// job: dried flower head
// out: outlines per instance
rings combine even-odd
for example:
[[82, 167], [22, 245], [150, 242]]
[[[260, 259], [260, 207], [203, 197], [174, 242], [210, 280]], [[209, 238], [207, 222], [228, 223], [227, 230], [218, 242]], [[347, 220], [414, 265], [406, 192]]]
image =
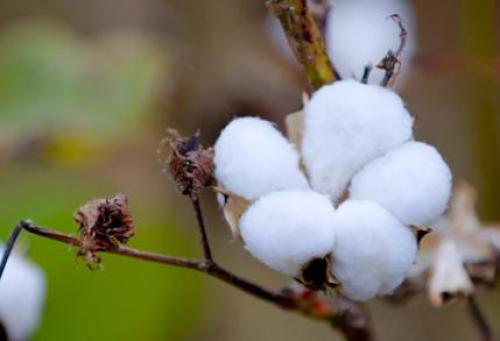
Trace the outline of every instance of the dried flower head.
[[90, 267], [99, 263], [99, 259], [96, 255], [96, 252], [113, 248], [120, 244], [126, 244], [134, 234], [133, 220], [128, 209], [127, 199], [124, 194], [119, 193], [113, 197], [96, 199], [91, 200], [82, 206], [75, 212], [74, 217], [75, 222], [79, 225], [81, 244], [79, 254], [85, 256]]
[[500, 252], [500, 229], [496, 226], [481, 223], [475, 211], [475, 205], [477, 194], [474, 188], [464, 181], [460, 181], [456, 186], [450, 205], [449, 213], [432, 224], [434, 229], [423, 241], [417, 261], [409, 275], [408, 285], [417, 286], [423, 280], [427, 282], [427, 292], [432, 305], [440, 306], [451, 301], [455, 298], [471, 295], [474, 291], [474, 284], [478, 282], [490, 284], [495, 280]]
[[170, 136], [162, 141], [159, 152], [161, 153], [166, 143], [171, 149], [171, 153], [164, 162], [164, 172], [171, 175], [176, 183], [179, 191], [184, 195], [188, 195], [194, 198], [198, 196], [200, 190], [212, 183], [213, 175], [213, 150], [210, 148], [204, 149], [200, 142], [200, 132], [198, 131], [190, 137], [182, 137], [179, 132], [174, 129], [167, 129]]

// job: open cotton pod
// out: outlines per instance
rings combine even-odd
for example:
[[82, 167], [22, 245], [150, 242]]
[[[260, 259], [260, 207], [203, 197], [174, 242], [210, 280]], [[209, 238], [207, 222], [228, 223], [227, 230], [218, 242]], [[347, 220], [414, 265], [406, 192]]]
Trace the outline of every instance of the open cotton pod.
[[366, 85], [353, 80], [336, 81], [333, 85], [324, 86], [316, 92], [305, 106], [305, 126], [302, 147], [303, 158], [312, 186], [316, 191], [330, 195], [335, 202], [347, 186], [352, 176], [365, 164], [407, 141], [412, 137], [412, 128], [413, 120], [400, 97], [392, 91], [376, 85]]
[[368, 82], [376, 84], [380, 83], [384, 76], [384, 71], [375, 67], [386, 55], [389, 50], [395, 52], [400, 43], [400, 29], [396, 23], [387, 17], [397, 13], [402, 19], [407, 32], [405, 49], [399, 58], [401, 63], [401, 71], [397, 81], [401, 82], [405, 72], [409, 67], [416, 45], [414, 21], [411, 7], [408, 1], [404, 0], [335, 0], [327, 17], [327, 25], [325, 35], [325, 40], [328, 53], [330, 57], [334, 62], [337, 71], [343, 79], [352, 78], [360, 80], [367, 65], [373, 66]]
[[301, 277], [301, 271], [315, 259], [324, 259], [331, 251], [335, 238], [335, 233], [332, 224], [334, 220], [335, 211], [328, 197], [312, 191], [282, 191], [266, 195], [257, 200], [243, 215], [240, 220], [240, 232], [247, 250], [260, 261], [273, 269], [294, 277]]
[[370, 201], [348, 200], [340, 205], [336, 212], [334, 221], [335, 241], [332, 254], [333, 258], [333, 274], [340, 283], [342, 292], [350, 299], [358, 301], [365, 301], [379, 295], [390, 294], [401, 284], [416, 257], [417, 249], [416, 240], [411, 231], [381, 206]]
[[355, 199], [369, 200], [379, 203], [406, 225], [414, 225], [425, 226], [438, 218], [446, 209], [451, 191], [451, 171], [441, 156], [434, 147], [424, 143], [411, 141], [391, 151], [385, 155], [369, 163], [353, 177], [349, 190], [350, 198]]
[[291, 189], [308, 189], [308, 184], [306, 178], [299, 168], [299, 156], [294, 146], [275, 128], [271, 122], [254, 117], [235, 118], [222, 131], [215, 144], [214, 153], [215, 177], [218, 183], [223, 189], [247, 200], [254, 200], [261, 196], [275, 191]]
[[[0, 324], [5, 330], [9, 341], [21, 341], [28, 340], [39, 323], [45, 297], [45, 278], [41, 270], [35, 265], [18, 255], [12, 254], [10, 257], [0, 281]], [[4, 254], [3, 246], [0, 250], [0, 254]]]

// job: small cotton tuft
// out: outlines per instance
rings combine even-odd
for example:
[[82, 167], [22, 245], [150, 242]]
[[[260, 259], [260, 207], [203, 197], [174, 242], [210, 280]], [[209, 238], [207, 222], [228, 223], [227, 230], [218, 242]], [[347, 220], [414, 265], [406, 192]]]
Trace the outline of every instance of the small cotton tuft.
[[[45, 277], [39, 268], [30, 262], [17, 255], [11, 254], [0, 283], [0, 323], [3, 324], [10, 339], [15, 340], [27, 340], [38, 325], [45, 297]], [[0, 254], [3, 254], [4, 249], [0, 247]]]
[[338, 72], [344, 79], [351, 78], [361, 79], [366, 65], [370, 64], [374, 67], [370, 75], [369, 82], [378, 85], [384, 76], [384, 71], [375, 67], [384, 57], [389, 50], [396, 51], [400, 43], [400, 31], [398, 26], [393, 20], [387, 19], [390, 15], [399, 14], [403, 21], [408, 33], [405, 48], [400, 58], [402, 71], [397, 79], [401, 82], [401, 77], [408, 68], [416, 46], [416, 39], [412, 9], [406, 0], [336, 0], [328, 14], [325, 40], [328, 53], [333, 61]]
[[416, 258], [417, 246], [415, 238], [409, 229], [404, 226], [394, 217], [378, 204], [367, 201], [348, 200], [341, 205], [336, 212], [334, 221], [335, 235], [336, 239], [333, 251], [333, 273], [340, 282], [344, 293], [348, 298], [359, 301], [365, 301], [378, 295], [390, 294], [401, 284], [407, 272]]
[[412, 225], [425, 226], [439, 217], [445, 211], [451, 192], [451, 173], [449, 168], [435, 148], [427, 144], [419, 142], [409, 142], [370, 163], [353, 177], [349, 191], [351, 199], [359, 199], [372, 200], [383, 206], [406, 225]]
[[413, 120], [405, 108], [401, 98], [393, 92], [380, 86], [362, 84], [353, 80], [344, 80], [323, 87], [315, 93], [305, 107], [305, 128], [302, 149], [304, 162], [311, 180], [312, 187], [319, 192], [331, 195], [332, 199], [336, 200], [346, 188], [352, 176], [365, 164], [411, 138]]
[[293, 145], [287, 141], [283, 135], [269, 122], [255, 117], [245, 117], [233, 120], [223, 129], [214, 147], [215, 176], [219, 184], [226, 190], [249, 200], [253, 200], [262, 195], [275, 191], [290, 189], [308, 189], [307, 180], [299, 168], [299, 156]]
[[334, 232], [332, 224], [335, 212], [333, 207], [327, 196], [310, 191], [283, 191], [269, 194], [256, 201], [243, 215], [240, 221], [240, 232], [248, 251], [259, 260], [271, 268], [295, 277], [300, 271], [303, 265], [315, 258], [321, 258], [330, 253], [334, 242]]

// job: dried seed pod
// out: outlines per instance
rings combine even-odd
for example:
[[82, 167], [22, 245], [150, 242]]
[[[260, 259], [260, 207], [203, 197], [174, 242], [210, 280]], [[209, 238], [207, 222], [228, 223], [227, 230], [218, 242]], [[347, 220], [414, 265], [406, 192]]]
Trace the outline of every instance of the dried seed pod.
[[134, 235], [134, 230], [132, 217], [129, 213], [126, 196], [120, 193], [110, 198], [103, 198], [91, 200], [82, 206], [75, 212], [74, 217], [75, 222], [79, 225], [79, 229], [81, 241], [81, 246], [79, 251], [79, 255], [84, 255], [87, 259], [89, 267], [99, 263], [99, 259], [96, 255], [96, 252], [113, 248], [120, 244], [126, 244], [130, 238]]
[[213, 150], [210, 148], [205, 149], [200, 143], [200, 131], [196, 132], [192, 137], [182, 137], [179, 132], [173, 129], [168, 129], [170, 136], [161, 142], [160, 153], [166, 141], [170, 147], [172, 151], [164, 163], [164, 172], [170, 174], [176, 183], [179, 191], [184, 195], [188, 195], [193, 198], [197, 197], [201, 189], [208, 186], [212, 183], [213, 175]]

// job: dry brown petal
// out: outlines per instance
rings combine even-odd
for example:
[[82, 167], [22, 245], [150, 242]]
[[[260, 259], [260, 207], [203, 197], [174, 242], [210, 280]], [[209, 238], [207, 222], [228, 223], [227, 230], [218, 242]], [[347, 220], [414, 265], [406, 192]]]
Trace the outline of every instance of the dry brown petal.
[[488, 262], [472, 263], [466, 264], [466, 268], [469, 275], [474, 281], [478, 281], [484, 284], [492, 284], [496, 277], [496, 272], [497, 264], [493, 261]]
[[226, 191], [220, 188], [213, 188], [216, 192], [224, 197], [224, 202], [223, 211], [225, 219], [229, 226], [234, 239], [239, 239], [240, 237], [239, 230], [238, 226], [240, 217], [252, 203], [252, 202], [248, 200]]
[[430, 301], [433, 305], [438, 307], [448, 302], [452, 299], [457, 297], [470, 295], [474, 290], [473, 284], [469, 276], [464, 267], [460, 253], [453, 241], [449, 240], [444, 240], [437, 248], [431, 270], [428, 292]]
[[96, 252], [113, 248], [120, 244], [126, 244], [130, 238], [134, 235], [133, 219], [129, 212], [127, 202], [126, 196], [120, 193], [110, 198], [103, 198], [91, 200], [79, 208], [75, 213], [73, 217], [79, 228], [81, 243], [79, 254], [85, 256], [90, 265], [95, 264], [99, 262]]
[[164, 163], [164, 171], [172, 176], [177, 185], [178, 189], [182, 194], [191, 196], [193, 198], [197, 197], [201, 189], [211, 184], [213, 179], [213, 150], [210, 148], [204, 149], [200, 142], [200, 135], [199, 131], [190, 137], [182, 137], [179, 132], [173, 129], [168, 129], [170, 136], [162, 141], [159, 152], [161, 153], [166, 143], [170, 146], [171, 152]]
[[456, 234], [463, 233], [471, 233], [480, 229], [480, 222], [476, 214], [475, 207], [477, 196], [477, 192], [470, 184], [463, 180], [461, 180], [456, 184], [452, 198], [450, 202], [450, 212], [449, 214], [452, 232]]
[[287, 115], [285, 118], [285, 122], [288, 139], [293, 143], [298, 150], [300, 150], [302, 144], [304, 129], [304, 113], [302, 110]]
[[491, 245], [497, 253], [500, 252], [500, 225], [488, 224], [487, 224], [481, 229], [480, 234], [480, 238]]

